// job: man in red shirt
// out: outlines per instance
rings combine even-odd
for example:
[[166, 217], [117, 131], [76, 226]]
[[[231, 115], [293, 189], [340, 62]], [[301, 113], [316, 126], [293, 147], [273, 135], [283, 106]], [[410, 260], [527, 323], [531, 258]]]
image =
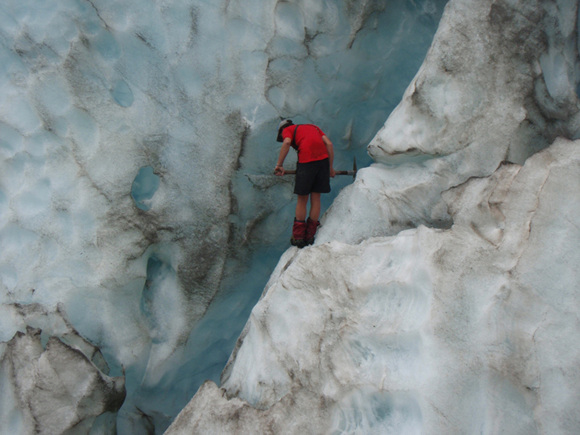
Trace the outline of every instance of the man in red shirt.
[[[319, 225], [319, 219], [321, 208], [321, 193], [331, 192], [329, 178], [336, 176], [333, 167], [334, 152], [332, 143], [319, 127], [312, 124], [294, 125], [291, 120], [283, 120], [279, 126], [277, 140], [282, 144], [275, 170], [275, 174], [280, 176], [284, 175], [283, 164], [291, 146], [295, 148], [298, 154], [298, 159], [294, 192], [298, 197], [292, 234], [291, 244], [300, 248], [313, 243], [316, 232]], [[307, 206], [310, 197], [310, 212], [306, 221]]]

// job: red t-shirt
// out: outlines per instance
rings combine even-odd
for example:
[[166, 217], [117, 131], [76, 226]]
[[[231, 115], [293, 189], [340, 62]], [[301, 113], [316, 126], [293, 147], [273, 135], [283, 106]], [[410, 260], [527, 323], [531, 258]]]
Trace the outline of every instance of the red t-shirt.
[[325, 135], [320, 128], [311, 124], [301, 124], [300, 126], [292, 125], [285, 128], [282, 132], [283, 139], [289, 138], [293, 138], [295, 129], [298, 127], [295, 138], [295, 142], [297, 146], [298, 158], [298, 163], [304, 163], [321, 160], [329, 157], [326, 146], [321, 138]]

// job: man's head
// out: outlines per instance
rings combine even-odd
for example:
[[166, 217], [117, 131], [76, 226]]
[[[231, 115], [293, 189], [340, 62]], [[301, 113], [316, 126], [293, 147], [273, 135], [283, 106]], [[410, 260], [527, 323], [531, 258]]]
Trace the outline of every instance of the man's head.
[[279, 125], [277, 139], [278, 142], [283, 142], [282, 133], [283, 130], [287, 127], [293, 125], [293, 124], [292, 120], [288, 119], [281, 121]]

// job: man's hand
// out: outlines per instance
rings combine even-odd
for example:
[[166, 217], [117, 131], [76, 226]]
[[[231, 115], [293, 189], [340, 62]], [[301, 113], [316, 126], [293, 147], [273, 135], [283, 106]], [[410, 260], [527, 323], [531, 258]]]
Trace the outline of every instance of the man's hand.
[[333, 169], [335, 168], [330, 168], [330, 177], [333, 178], [335, 177], [336, 173], [337, 172]]
[[283, 176], [285, 172], [283, 167], [279, 165], [278, 165], [275, 167], [274, 174], [278, 176]]

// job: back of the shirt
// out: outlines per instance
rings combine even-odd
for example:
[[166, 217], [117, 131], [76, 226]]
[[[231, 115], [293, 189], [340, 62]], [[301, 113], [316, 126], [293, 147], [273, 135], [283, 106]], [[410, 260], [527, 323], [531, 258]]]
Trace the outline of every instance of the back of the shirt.
[[292, 139], [294, 136], [295, 129], [298, 128], [295, 137], [295, 142], [297, 146], [298, 158], [299, 163], [304, 163], [321, 160], [329, 157], [326, 147], [322, 138], [324, 134], [320, 128], [312, 124], [304, 124], [300, 125], [293, 125], [283, 130], [283, 139], [288, 138]]

